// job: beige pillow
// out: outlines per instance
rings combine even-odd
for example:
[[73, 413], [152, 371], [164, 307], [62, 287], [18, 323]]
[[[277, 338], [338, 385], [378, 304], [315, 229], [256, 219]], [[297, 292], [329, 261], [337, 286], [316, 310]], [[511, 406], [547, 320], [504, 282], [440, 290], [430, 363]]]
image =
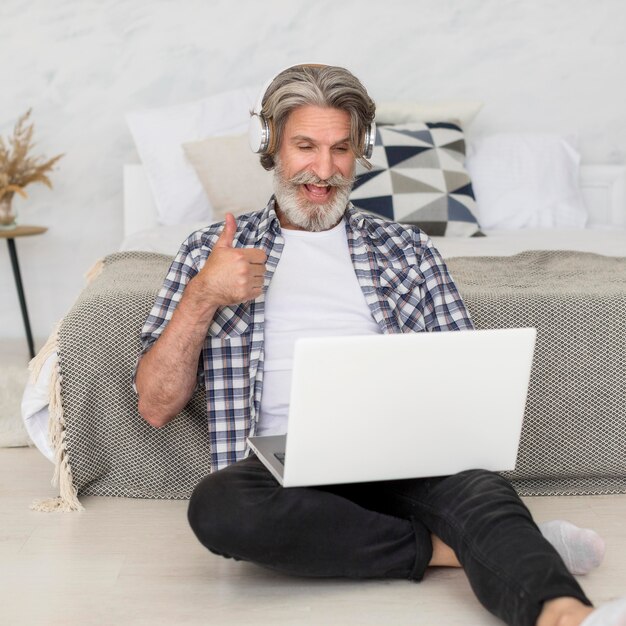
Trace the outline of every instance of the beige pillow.
[[227, 211], [236, 215], [251, 211], [257, 211], [265, 207], [273, 191], [273, 173], [264, 170], [259, 161], [259, 156], [251, 151], [248, 142], [248, 136], [244, 135], [211, 137], [198, 141], [183, 143], [182, 146], [188, 160], [193, 167], [213, 207], [213, 222], [221, 221]]

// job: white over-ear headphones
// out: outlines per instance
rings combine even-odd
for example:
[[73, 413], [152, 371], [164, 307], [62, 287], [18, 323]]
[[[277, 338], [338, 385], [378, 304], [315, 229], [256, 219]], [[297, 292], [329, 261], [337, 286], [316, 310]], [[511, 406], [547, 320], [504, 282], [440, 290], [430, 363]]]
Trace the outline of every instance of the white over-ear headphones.
[[[268, 89], [276, 77], [286, 70], [295, 67], [327, 67], [323, 64], [307, 63], [301, 63], [303, 64], [291, 65], [281, 70], [267, 81], [262, 90], [255, 106], [251, 114], [249, 125], [249, 145], [253, 152], [260, 154], [270, 154], [274, 152], [276, 148], [276, 134], [274, 130], [272, 119], [266, 119], [262, 113], [262, 108], [263, 100]], [[375, 123], [373, 122], [366, 127], [362, 153], [358, 157], [369, 159], [372, 155], [376, 133]]]

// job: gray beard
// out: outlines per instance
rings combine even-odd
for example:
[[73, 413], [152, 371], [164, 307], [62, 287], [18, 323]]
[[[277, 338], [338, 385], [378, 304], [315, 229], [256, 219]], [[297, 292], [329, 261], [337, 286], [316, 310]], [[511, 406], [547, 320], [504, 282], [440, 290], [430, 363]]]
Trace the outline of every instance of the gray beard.
[[[282, 167], [278, 159], [275, 159], [276, 165], [274, 173], [273, 183], [276, 200], [280, 209], [290, 223], [307, 231], [316, 232], [328, 230], [338, 224], [345, 212], [354, 180], [354, 178], [347, 178], [337, 174], [324, 182], [313, 174], [307, 171], [300, 172], [288, 180], [284, 177]], [[327, 203], [321, 204], [310, 202], [299, 194], [300, 184], [322, 184], [326, 183], [335, 189], [334, 198]]]

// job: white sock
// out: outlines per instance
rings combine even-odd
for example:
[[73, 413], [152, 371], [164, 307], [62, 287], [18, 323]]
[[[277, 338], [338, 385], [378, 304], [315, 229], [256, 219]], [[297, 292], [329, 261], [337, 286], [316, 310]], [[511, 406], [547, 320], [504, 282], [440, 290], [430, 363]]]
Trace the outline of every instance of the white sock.
[[626, 597], [609, 602], [595, 610], [582, 622], [581, 626], [626, 626]]
[[600, 565], [605, 553], [605, 542], [595, 531], [578, 527], [565, 520], [555, 520], [538, 524], [539, 528], [544, 537], [550, 542], [562, 558], [570, 572], [575, 575], [584, 575]]

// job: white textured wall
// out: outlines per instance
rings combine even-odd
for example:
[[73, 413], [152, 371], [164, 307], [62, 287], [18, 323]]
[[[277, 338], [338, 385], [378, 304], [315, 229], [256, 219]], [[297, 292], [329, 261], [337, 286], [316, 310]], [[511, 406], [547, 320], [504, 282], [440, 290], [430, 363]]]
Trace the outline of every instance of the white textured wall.
[[[137, 157], [123, 118], [127, 110], [185, 102], [237, 86], [260, 84], [277, 69], [292, 62], [318, 60], [345, 65], [364, 81], [374, 98], [425, 99], [463, 98], [483, 100], [486, 104], [470, 131], [476, 135], [498, 130], [553, 130], [578, 133], [584, 163], [626, 163], [626, 92], [624, 68], [626, 61], [626, 4], [621, 0], [394, 0], [371, 2], [364, 0], [269, 0], [265, 1], [207, 0], [0, 0], [0, 57], [3, 74], [0, 89], [0, 132], [6, 136], [19, 114], [32, 105], [39, 150], [46, 154], [67, 153], [53, 177], [54, 191], [38, 185], [29, 188], [30, 199], [20, 202], [21, 222], [49, 226], [46, 236], [18, 240], [18, 248], [35, 337], [44, 338], [73, 301], [83, 285], [83, 275], [96, 259], [117, 248], [122, 236], [121, 164]], [[6, 246], [0, 241], [0, 337], [21, 337], [23, 332]]]

